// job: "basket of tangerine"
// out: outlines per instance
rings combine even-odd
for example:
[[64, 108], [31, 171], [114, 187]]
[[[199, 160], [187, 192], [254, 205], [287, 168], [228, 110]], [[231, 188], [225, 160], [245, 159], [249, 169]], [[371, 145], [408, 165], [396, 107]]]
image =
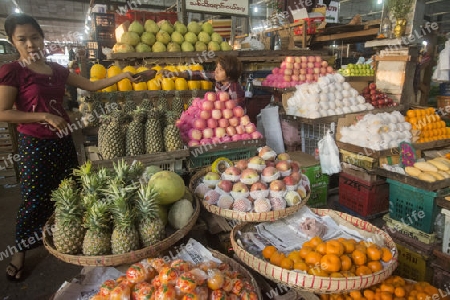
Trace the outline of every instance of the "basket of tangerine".
[[[286, 253], [281, 251], [272, 245], [268, 245], [263, 248], [259, 257], [248, 252], [232, 239], [233, 249], [241, 260], [259, 273], [272, 280], [298, 289], [322, 293], [346, 292], [371, 286], [382, 281], [391, 275], [397, 265], [397, 254], [395, 244], [387, 234], [374, 226], [370, 229], [374, 233], [382, 235], [384, 241], [379, 244], [363, 240], [359, 241], [351, 238], [340, 238], [324, 240], [319, 236], [315, 236], [304, 242], [301, 248]], [[246, 224], [240, 224], [232, 231], [246, 231]]]

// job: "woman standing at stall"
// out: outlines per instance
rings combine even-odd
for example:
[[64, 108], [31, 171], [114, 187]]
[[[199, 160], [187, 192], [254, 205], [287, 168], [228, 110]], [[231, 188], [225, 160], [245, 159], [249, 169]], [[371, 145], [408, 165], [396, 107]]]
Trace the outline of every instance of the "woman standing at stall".
[[15, 252], [6, 270], [6, 275], [9, 280], [16, 281], [21, 280], [25, 257], [25, 252], [42, 244], [42, 239], [36, 239], [42, 235], [43, 226], [54, 211], [54, 204], [50, 200], [52, 190], [57, 188], [61, 180], [70, 175], [73, 168], [78, 165], [76, 152], [70, 131], [67, 135], [61, 134], [68, 125], [70, 120], [62, 105], [66, 84], [90, 91], [96, 91], [111, 85], [125, 78], [136, 81], [140, 78], [133, 79], [130, 73], [123, 73], [114, 77], [93, 82], [74, 73], [70, 73], [68, 69], [55, 63], [45, 61], [44, 34], [40, 26], [34, 18], [25, 14], [12, 14], [6, 19], [4, 27], [9, 40], [17, 49], [20, 55], [19, 60], [2, 66], [0, 70], [0, 121], [18, 124], [18, 150], [20, 158], [17, 163], [19, 172], [22, 201], [17, 215], [16, 228]]

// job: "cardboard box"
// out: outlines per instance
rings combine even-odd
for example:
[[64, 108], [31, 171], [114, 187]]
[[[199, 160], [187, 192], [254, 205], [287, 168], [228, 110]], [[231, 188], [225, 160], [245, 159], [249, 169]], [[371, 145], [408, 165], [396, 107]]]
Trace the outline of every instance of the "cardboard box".
[[293, 161], [298, 161], [301, 165], [301, 169], [302, 173], [306, 175], [310, 181], [311, 193], [310, 197], [307, 204], [310, 207], [318, 207], [327, 205], [328, 195], [328, 190], [329, 176], [322, 173], [321, 169], [320, 162], [315, 159], [312, 155], [302, 152], [291, 152], [288, 153]]

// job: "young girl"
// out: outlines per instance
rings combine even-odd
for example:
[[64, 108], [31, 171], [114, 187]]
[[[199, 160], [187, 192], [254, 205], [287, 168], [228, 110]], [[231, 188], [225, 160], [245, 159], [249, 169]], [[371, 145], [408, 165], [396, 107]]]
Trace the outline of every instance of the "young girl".
[[234, 56], [218, 56], [216, 67], [214, 72], [194, 71], [184, 71], [173, 75], [170, 71], [164, 70], [162, 75], [166, 77], [174, 76], [181, 77], [190, 80], [215, 80], [216, 84], [215, 88], [216, 92], [223, 91], [228, 92], [231, 99], [237, 100], [238, 104], [244, 108], [245, 108], [245, 93], [239, 82], [238, 82], [242, 72], [242, 63]]
[[9, 40], [17, 49], [20, 55], [19, 60], [0, 67], [0, 122], [18, 123], [18, 153], [20, 157], [18, 164], [22, 202], [17, 215], [16, 226], [15, 254], [6, 270], [6, 275], [9, 280], [14, 281], [20, 280], [25, 258], [25, 251], [41, 245], [42, 239], [35, 238], [42, 235], [43, 226], [54, 211], [54, 204], [50, 200], [51, 192], [58, 187], [60, 181], [71, 174], [73, 168], [78, 165], [76, 152], [71, 135], [61, 135], [60, 139], [57, 134], [66, 128], [70, 120], [62, 105], [66, 84], [90, 91], [97, 91], [126, 78], [134, 82], [140, 79], [133, 79], [130, 73], [122, 73], [114, 77], [93, 82], [74, 73], [70, 73], [68, 69], [56, 63], [46, 62], [44, 54], [44, 34], [40, 26], [34, 18], [25, 14], [14, 14], [7, 17], [4, 27]]

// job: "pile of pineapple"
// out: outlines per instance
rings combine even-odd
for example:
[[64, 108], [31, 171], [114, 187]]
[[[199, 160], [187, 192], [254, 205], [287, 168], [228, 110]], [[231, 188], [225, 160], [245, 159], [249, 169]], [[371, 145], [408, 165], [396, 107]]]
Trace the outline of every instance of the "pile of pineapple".
[[131, 93], [121, 105], [117, 104], [113, 99], [106, 104], [101, 101], [98, 94], [94, 94], [89, 105], [84, 106], [81, 110], [83, 115], [82, 119], [85, 126], [89, 126], [94, 127], [99, 126], [98, 137], [98, 144], [99, 152], [103, 159], [111, 159], [119, 157], [141, 155], [162, 152], [167, 152], [184, 149], [184, 145], [179, 130], [175, 125], [176, 120], [179, 118], [184, 109], [184, 102], [177, 91], [170, 107], [164, 91], [160, 91], [159, 97], [154, 101], [147, 98], [143, 99], [138, 107], [136, 102], [131, 98]]
[[[62, 181], [57, 189], [52, 192], [51, 200], [55, 202], [55, 221], [52, 229], [54, 246], [61, 253], [74, 255], [79, 254], [90, 256], [113, 254], [121, 254], [153, 245], [165, 238], [166, 234], [167, 213], [166, 208], [159, 205], [157, 199], [158, 195], [157, 188], [151, 185], [149, 179], [153, 175], [139, 162], [129, 165], [123, 160], [119, 160], [112, 171], [103, 168], [93, 171], [91, 162], [87, 162], [79, 168], [74, 170], [74, 177]], [[188, 201], [193, 198], [186, 194], [172, 205], [171, 209], [179, 202]]]

